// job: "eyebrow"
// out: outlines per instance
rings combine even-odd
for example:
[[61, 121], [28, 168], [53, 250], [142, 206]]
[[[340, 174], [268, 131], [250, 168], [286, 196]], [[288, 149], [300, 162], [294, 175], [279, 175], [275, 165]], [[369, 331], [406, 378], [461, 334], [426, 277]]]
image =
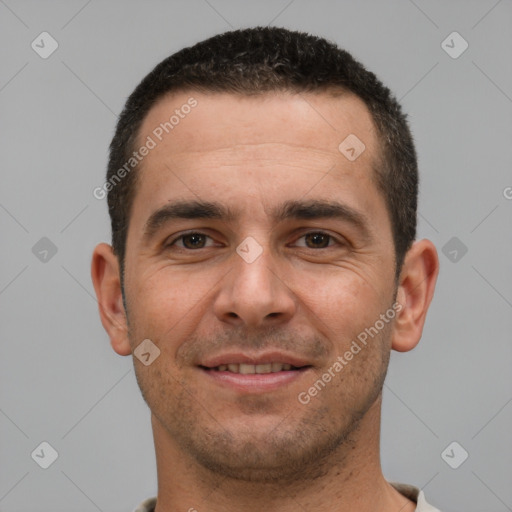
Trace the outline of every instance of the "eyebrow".
[[[275, 222], [282, 222], [289, 219], [298, 220], [331, 219], [341, 220], [350, 223], [360, 231], [366, 241], [370, 239], [369, 221], [366, 215], [350, 206], [336, 201], [328, 200], [310, 200], [306, 201], [296, 200], [288, 200], [272, 210], [270, 217]], [[143, 238], [147, 241], [165, 224], [174, 219], [213, 219], [231, 223], [237, 219], [236, 211], [220, 203], [197, 200], [186, 200], [173, 202], [165, 205], [152, 213], [146, 222], [143, 229]]]

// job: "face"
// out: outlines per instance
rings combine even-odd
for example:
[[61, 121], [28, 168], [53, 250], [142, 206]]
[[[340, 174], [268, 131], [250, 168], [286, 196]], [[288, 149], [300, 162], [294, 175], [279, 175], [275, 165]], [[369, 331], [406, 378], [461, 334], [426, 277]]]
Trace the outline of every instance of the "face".
[[[125, 291], [131, 350], [148, 338], [161, 352], [148, 367], [134, 360], [138, 383], [155, 419], [182, 452], [209, 469], [238, 478], [267, 480], [294, 474], [349, 441], [380, 394], [390, 353], [395, 282], [394, 249], [390, 221], [384, 199], [374, 183], [374, 167], [379, 150], [372, 120], [363, 102], [351, 95], [334, 98], [326, 94], [268, 94], [252, 98], [223, 94], [180, 93], [164, 98], [149, 112], [139, 133], [140, 146], [151, 138], [156, 144], [142, 160], [127, 238], [125, 268]], [[366, 146], [358, 158], [349, 160], [339, 149], [340, 143], [352, 133]], [[157, 129], [193, 97], [197, 101], [168, 132]]]

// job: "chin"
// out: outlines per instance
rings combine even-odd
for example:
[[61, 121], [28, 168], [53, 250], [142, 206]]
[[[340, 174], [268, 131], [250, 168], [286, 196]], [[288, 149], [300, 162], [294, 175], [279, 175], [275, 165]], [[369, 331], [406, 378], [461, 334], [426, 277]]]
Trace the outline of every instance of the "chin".
[[295, 482], [319, 477], [325, 474], [332, 462], [328, 463], [336, 449], [343, 443], [351, 444], [346, 432], [329, 433], [324, 431], [319, 437], [319, 432], [314, 432], [303, 425], [293, 431], [278, 432], [278, 427], [257, 436], [254, 431], [244, 436], [239, 431], [235, 433], [204, 431], [200, 439], [196, 438], [190, 442], [187, 448], [201, 466], [214, 473], [231, 479], [248, 482], [275, 483]]

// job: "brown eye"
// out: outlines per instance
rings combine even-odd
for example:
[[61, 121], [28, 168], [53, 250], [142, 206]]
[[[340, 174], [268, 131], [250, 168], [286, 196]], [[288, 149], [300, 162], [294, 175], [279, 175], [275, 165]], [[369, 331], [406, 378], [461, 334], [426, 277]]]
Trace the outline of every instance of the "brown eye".
[[305, 240], [313, 245], [312, 249], [313, 248], [323, 248], [328, 247], [331, 236], [324, 233], [318, 232], [320, 233], [309, 233], [305, 236]]
[[[181, 249], [200, 249], [206, 247], [206, 239], [212, 238], [200, 232], [190, 232], [181, 235], [166, 246], [169, 247], [176, 246]], [[181, 241], [181, 245], [177, 243]]]
[[[187, 234], [182, 237], [184, 244], [187, 248], [200, 248], [204, 247], [205, 237], [205, 236], [199, 233], [194, 233], [190, 234]], [[189, 245], [187, 241], [191, 243]]]
[[[338, 241], [331, 235], [327, 233], [323, 232], [315, 232], [317, 231], [307, 233], [299, 238], [300, 241], [304, 238], [305, 244], [297, 244], [301, 247], [312, 249], [322, 249], [334, 246], [334, 245], [343, 246], [344, 244]], [[331, 241], [336, 243], [330, 243]]]

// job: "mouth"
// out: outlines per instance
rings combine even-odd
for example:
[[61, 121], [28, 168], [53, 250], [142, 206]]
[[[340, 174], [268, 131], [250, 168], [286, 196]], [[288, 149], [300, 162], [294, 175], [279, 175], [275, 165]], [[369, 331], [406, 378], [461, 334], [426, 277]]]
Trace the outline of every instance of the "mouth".
[[312, 365], [296, 358], [280, 355], [251, 358], [241, 354], [219, 357], [197, 366], [213, 383], [241, 394], [250, 393], [261, 393], [273, 391], [290, 385], [312, 369]]
[[294, 366], [288, 363], [271, 362], [273, 363], [257, 364], [236, 363], [226, 364], [222, 364], [212, 368], [202, 366], [203, 369], [221, 372], [227, 372], [246, 375], [255, 374], [263, 374], [276, 373], [284, 371], [295, 371], [306, 367], [310, 367], [310, 365], [299, 367]]

